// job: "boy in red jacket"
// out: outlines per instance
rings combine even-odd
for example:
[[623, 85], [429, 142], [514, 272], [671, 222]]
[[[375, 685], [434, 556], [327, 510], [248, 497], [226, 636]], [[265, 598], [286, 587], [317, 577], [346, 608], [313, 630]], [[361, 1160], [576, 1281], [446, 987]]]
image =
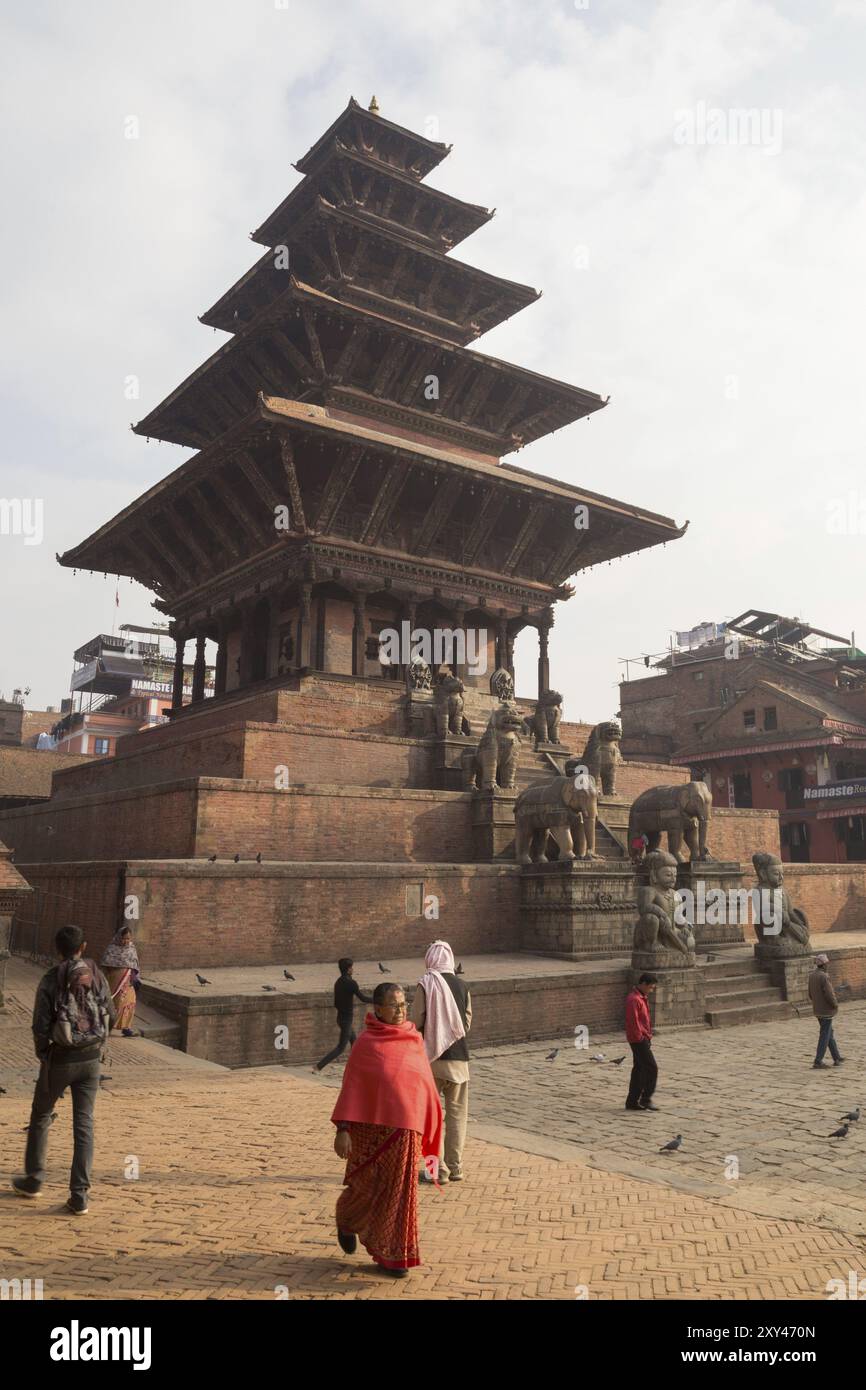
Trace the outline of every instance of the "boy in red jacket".
[[626, 999], [626, 1036], [633, 1054], [633, 1065], [625, 1108], [629, 1110], [657, 1110], [651, 1099], [656, 1087], [658, 1070], [652, 1051], [652, 1029], [648, 996], [654, 992], [657, 984], [657, 976], [644, 972]]

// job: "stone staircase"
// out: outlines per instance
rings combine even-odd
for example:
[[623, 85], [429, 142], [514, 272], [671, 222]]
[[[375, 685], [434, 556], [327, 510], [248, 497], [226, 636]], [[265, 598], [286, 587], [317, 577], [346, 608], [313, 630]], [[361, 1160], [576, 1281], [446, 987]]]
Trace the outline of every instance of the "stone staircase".
[[767, 976], [754, 959], [742, 958], [711, 962], [702, 967], [705, 981], [705, 1019], [712, 1028], [764, 1021], [776, 1021], [793, 1016], [793, 1006], [783, 998], [781, 989], [769, 984]]

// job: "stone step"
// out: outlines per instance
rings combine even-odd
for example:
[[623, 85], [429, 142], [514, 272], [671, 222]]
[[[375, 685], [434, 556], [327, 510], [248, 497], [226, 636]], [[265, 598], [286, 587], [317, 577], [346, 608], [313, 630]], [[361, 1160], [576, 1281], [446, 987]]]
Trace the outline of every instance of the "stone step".
[[771, 1003], [780, 1002], [780, 992], [778, 988], [770, 986], [766, 988], [750, 991], [745, 989], [726, 992], [714, 992], [706, 994], [706, 1003], [708, 1011], [717, 1011], [731, 1008], [750, 1007]]
[[785, 1001], [781, 1001], [746, 1007], [715, 1009], [708, 1010], [705, 1014], [706, 1022], [712, 1027], [723, 1027], [762, 1022], [780, 1021], [793, 1015], [792, 1005]]
[[768, 977], [762, 973], [740, 975], [733, 973], [726, 976], [715, 976], [705, 977], [705, 981], [707, 993], [719, 993], [751, 991], [756, 992], [768, 987]]
[[743, 957], [736, 960], [726, 960], [720, 959], [702, 965], [706, 979], [728, 976], [763, 975], [764, 973], [759, 964], [753, 957]]

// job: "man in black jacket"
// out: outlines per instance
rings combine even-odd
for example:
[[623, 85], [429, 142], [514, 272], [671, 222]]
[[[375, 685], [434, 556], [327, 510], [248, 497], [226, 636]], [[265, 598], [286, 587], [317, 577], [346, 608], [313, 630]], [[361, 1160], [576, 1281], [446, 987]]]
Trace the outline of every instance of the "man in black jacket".
[[355, 997], [366, 1003], [373, 1003], [372, 997], [364, 994], [353, 977], [353, 960], [349, 958], [341, 958], [338, 963], [340, 975], [334, 986], [334, 1006], [336, 1010], [339, 1033], [339, 1043], [315, 1065], [314, 1071], [318, 1072], [342, 1054], [346, 1047], [354, 1044], [356, 1037], [353, 1027], [353, 1010]]
[[[69, 1087], [72, 1099], [74, 1145], [67, 1210], [76, 1215], [87, 1213], [92, 1170], [94, 1104], [99, 1085], [101, 1052], [116, 1017], [107, 981], [94, 962], [85, 958], [86, 943], [81, 928], [72, 925], [59, 929], [54, 942], [62, 963], [45, 973], [37, 989], [32, 1025], [36, 1055], [41, 1064], [32, 1106], [25, 1157], [25, 1175], [13, 1179], [12, 1185], [18, 1196], [37, 1198], [44, 1183], [48, 1132], [56, 1102]], [[57, 1040], [65, 1028], [67, 1041]]]

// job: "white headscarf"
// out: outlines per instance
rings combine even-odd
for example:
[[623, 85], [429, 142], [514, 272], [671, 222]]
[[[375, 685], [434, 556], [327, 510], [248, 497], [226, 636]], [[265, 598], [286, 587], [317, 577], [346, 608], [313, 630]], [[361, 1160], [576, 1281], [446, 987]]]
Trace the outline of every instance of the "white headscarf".
[[426, 1010], [423, 1033], [426, 1052], [430, 1061], [436, 1060], [458, 1040], [465, 1036], [466, 1031], [455, 998], [449, 985], [442, 977], [442, 972], [455, 974], [455, 964], [452, 950], [447, 942], [439, 940], [431, 944], [425, 955], [426, 972], [419, 981], [425, 992]]

